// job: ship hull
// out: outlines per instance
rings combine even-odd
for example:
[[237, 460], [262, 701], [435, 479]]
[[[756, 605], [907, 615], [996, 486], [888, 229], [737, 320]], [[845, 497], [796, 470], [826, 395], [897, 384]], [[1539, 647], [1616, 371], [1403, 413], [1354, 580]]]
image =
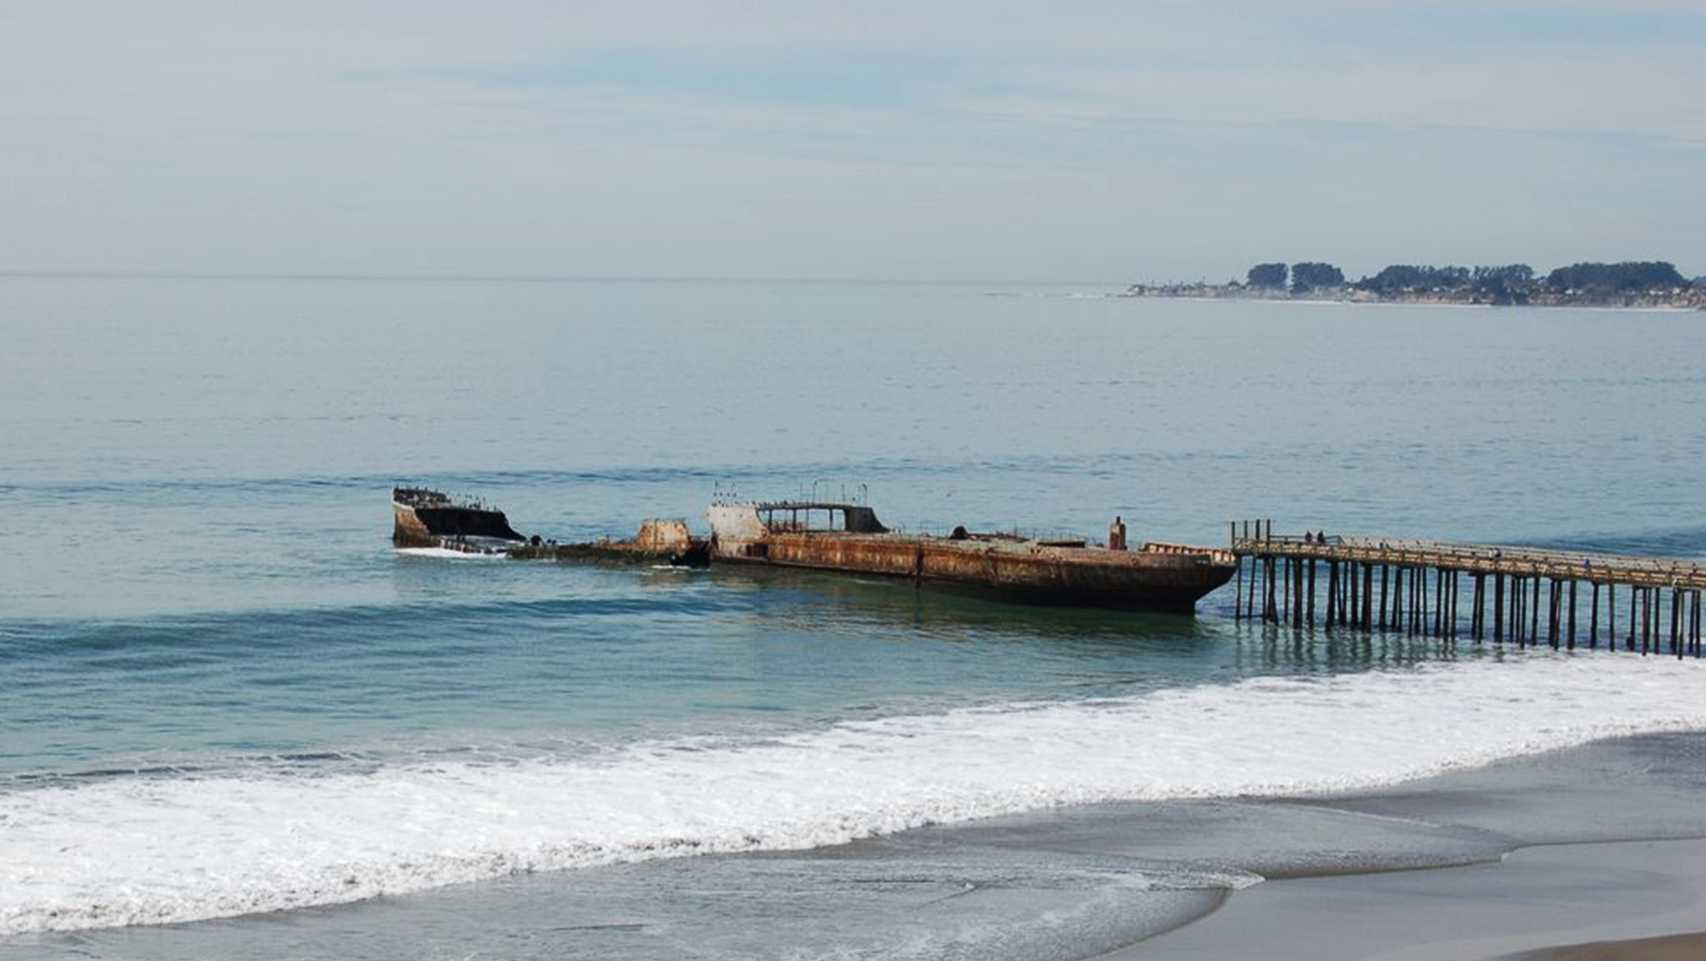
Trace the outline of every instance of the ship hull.
[[601, 563], [615, 565], [666, 565], [674, 567], [702, 568], [708, 566], [710, 561], [708, 543], [697, 539], [693, 544], [673, 549], [659, 549], [623, 542], [597, 542], [543, 545], [536, 546], [529, 544], [511, 548], [506, 552], [511, 558], [522, 560], [549, 560], [567, 562]]
[[944, 538], [811, 532], [772, 534], [758, 541], [713, 545], [715, 560], [791, 568], [885, 576], [927, 587], [1020, 603], [1191, 614], [1200, 598], [1229, 581], [1236, 571], [1235, 560], [1212, 551], [1188, 552], [1111, 551], [1093, 548], [1054, 548], [1036, 545], [993, 544]]

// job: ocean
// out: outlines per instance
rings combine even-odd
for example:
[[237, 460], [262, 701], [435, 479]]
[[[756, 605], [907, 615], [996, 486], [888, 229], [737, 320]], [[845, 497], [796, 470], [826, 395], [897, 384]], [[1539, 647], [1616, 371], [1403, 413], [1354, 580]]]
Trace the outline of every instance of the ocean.
[[[0, 509], [0, 958], [333, 957], [1087, 957], [1197, 916], [1271, 868], [1343, 858], [1346, 826], [1305, 813], [1245, 835], [1225, 828], [1225, 806], [1251, 799], [1366, 791], [1515, 764], [1619, 736], [1706, 730], [1698, 663], [1284, 629], [1234, 622], [1229, 587], [1187, 617], [1035, 608], [948, 596], [882, 580], [789, 572], [577, 566], [397, 552], [390, 546], [390, 486], [407, 482], [483, 496], [524, 532], [569, 540], [630, 533], [643, 516], [684, 516], [699, 530], [712, 495], [865, 497], [891, 527], [1073, 531], [1099, 538], [1117, 513], [1137, 540], [1224, 543], [1229, 519], [1273, 518], [1276, 527], [1706, 557], [1706, 328], [1699, 313], [1128, 300], [1097, 287], [575, 280], [0, 277]], [[1382, 845], [1425, 864], [1489, 847], [1462, 833]], [[1108, 817], [1153, 844], [1070, 848], [1050, 841]]]

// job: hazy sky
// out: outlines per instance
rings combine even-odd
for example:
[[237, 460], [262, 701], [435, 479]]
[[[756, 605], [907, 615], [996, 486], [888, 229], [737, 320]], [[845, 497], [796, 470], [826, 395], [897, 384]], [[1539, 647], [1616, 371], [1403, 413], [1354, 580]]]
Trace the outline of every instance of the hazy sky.
[[1527, 262], [1541, 268], [1581, 259], [1671, 258], [1690, 276], [1706, 272], [1706, 5], [1628, 0], [1579, 4], [1370, 2], [1094, 3], [671, 3], [97, 3], [0, 1], [0, 269], [846, 277], [971, 280], [1223, 279], [1262, 259], [1330, 259], [1356, 276], [1390, 262]]

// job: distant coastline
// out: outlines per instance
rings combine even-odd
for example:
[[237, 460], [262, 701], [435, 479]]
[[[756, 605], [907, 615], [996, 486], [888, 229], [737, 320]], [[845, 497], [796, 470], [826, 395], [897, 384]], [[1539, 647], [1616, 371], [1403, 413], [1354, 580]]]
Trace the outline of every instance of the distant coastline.
[[1669, 262], [1580, 263], [1555, 269], [1542, 277], [1525, 264], [1473, 268], [1393, 265], [1353, 283], [1331, 264], [1316, 262], [1258, 264], [1250, 269], [1244, 281], [1133, 284], [1118, 296], [1135, 297], [1451, 305], [1582, 307], [1706, 310], [1706, 276], [1688, 280]]

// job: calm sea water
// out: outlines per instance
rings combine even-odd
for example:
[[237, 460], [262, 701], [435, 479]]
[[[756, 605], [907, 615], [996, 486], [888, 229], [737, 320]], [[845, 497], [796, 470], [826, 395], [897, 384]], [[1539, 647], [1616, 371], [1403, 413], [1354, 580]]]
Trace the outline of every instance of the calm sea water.
[[[1196, 618], [1042, 610], [919, 593], [906, 586], [817, 575], [617, 569], [407, 556], [390, 549], [389, 486], [401, 480], [483, 495], [523, 530], [567, 540], [627, 532], [645, 515], [699, 516], [719, 484], [755, 497], [862, 492], [891, 526], [1101, 530], [1119, 513], [1137, 538], [1221, 543], [1231, 517], [1274, 517], [1279, 528], [1431, 536], [1706, 556], [1706, 320], [1701, 314], [1130, 301], [1089, 290], [809, 284], [27, 279], [0, 279], [0, 509], [0, 944], [71, 953], [60, 931], [226, 917], [444, 889], [491, 893], [529, 873], [628, 864], [598, 919], [668, 903], [714, 932], [727, 907], [693, 901], [670, 883], [682, 854], [814, 848], [898, 830], [1089, 801], [1192, 797], [1372, 785], [1624, 731], [1589, 720], [1537, 734], [1519, 722], [1532, 700], [1618, 707], [1616, 724], [1691, 727], [1693, 671], [1631, 673], [1626, 664], [1275, 633], [1232, 623], [1229, 591], [1204, 600]], [[868, 943], [848, 886], [843, 913], [788, 909], [763, 950], [942, 955], [935, 928]], [[600, 957], [672, 953], [599, 920], [572, 949]], [[1149, 867], [1143, 890], [1245, 883], [1196, 868]], [[840, 877], [821, 865], [746, 882], [773, 896]], [[1077, 867], [1042, 886], [1109, 893], [1103, 866]], [[428, 957], [421, 919], [411, 917], [385, 951]], [[1376, 742], [1345, 735], [1379, 717], [1413, 722]], [[236, 921], [224, 946], [269, 943], [263, 922]], [[1045, 926], [1003, 942], [1028, 951]], [[730, 934], [728, 957], [756, 950]]]

